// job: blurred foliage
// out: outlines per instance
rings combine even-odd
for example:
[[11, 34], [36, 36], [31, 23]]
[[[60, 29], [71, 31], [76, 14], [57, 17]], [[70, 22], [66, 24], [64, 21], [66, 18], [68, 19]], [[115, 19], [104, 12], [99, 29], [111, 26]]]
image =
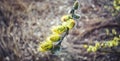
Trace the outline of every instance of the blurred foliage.
[[114, 11], [112, 15], [114, 16], [118, 14], [120, 11], [120, 0], [114, 0], [113, 3]]
[[114, 0], [113, 4], [114, 8], [118, 11], [120, 11], [120, 0]]
[[[90, 52], [95, 52], [101, 49], [109, 48], [116, 47], [120, 45], [120, 35], [118, 36], [113, 36], [115, 37], [111, 40], [106, 41], [102, 42], [97, 42], [96, 41], [95, 46], [89, 45], [84, 45], [84, 48], [87, 48], [87, 51]], [[112, 29], [112, 34], [114, 35], [118, 34], [117, 33], [115, 29]], [[111, 34], [108, 32], [110, 32], [107, 28], [106, 30], [106, 34], [109, 35]]]

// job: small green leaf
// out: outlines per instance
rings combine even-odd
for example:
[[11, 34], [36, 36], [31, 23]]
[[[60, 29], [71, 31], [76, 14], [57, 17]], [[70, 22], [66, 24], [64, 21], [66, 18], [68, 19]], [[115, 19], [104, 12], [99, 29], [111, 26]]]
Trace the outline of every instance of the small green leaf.
[[73, 9], [72, 9], [67, 13], [74, 14], [75, 10]]
[[77, 10], [79, 5], [78, 1], [75, 1], [75, 2], [73, 6], [74, 9]]
[[59, 50], [60, 52], [61, 46], [59, 45], [54, 46], [51, 50], [51, 53], [54, 54], [58, 52]]
[[76, 19], [79, 19], [80, 17], [81, 16], [77, 14], [73, 14], [72, 17]]

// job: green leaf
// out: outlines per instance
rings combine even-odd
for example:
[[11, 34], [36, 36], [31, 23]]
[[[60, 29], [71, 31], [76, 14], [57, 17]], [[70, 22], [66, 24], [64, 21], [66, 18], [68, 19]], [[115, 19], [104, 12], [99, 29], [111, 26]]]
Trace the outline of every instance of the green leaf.
[[77, 14], [73, 14], [72, 17], [76, 19], [79, 19], [80, 17], [81, 16]]
[[78, 1], [75, 1], [73, 6], [74, 10], [77, 10], [79, 5]]

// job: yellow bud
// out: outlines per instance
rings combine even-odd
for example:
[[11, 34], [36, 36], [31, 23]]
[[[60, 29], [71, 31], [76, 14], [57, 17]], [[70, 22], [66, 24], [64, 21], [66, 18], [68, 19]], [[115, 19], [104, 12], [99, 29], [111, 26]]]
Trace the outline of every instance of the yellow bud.
[[112, 41], [113, 46], [116, 46], [116, 41]]
[[61, 17], [61, 21], [63, 21], [63, 22], [68, 20], [73, 18], [72, 17], [71, 15], [65, 15]]
[[56, 42], [60, 40], [60, 35], [58, 34], [53, 34], [49, 36], [48, 39], [52, 41], [52, 42]]
[[113, 45], [114, 46], [118, 46], [119, 44], [120, 43], [116, 41], [112, 41]]
[[92, 52], [96, 52], [97, 50], [97, 48], [96, 47], [92, 47]]
[[106, 48], [107, 46], [106, 42], [102, 43], [101, 42], [101, 46], [102, 48]]
[[40, 47], [39, 46], [38, 51], [42, 52], [46, 52], [46, 50], [45, 50]]
[[120, 39], [119, 38], [115, 36], [113, 40], [115, 41], [119, 41]]
[[55, 26], [51, 28], [52, 32], [56, 34], [60, 34], [64, 33], [67, 29], [67, 27], [60, 25], [59, 26]]
[[116, 35], [117, 33], [118, 32], [114, 29], [112, 29], [112, 34]]
[[83, 45], [84, 48], [88, 48], [88, 45]]
[[69, 28], [70, 29], [72, 29], [74, 27], [75, 23], [76, 22], [72, 19], [70, 19], [66, 22], [63, 22], [62, 25]]
[[100, 47], [100, 43], [98, 41], [95, 45], [96, 48], [99, 48]]
[[92, 46], [88, 46], [87, 51], [87, 52], [91, 52], [92, 50]]
[[110, 35], [110, 33], [109, 29], [105, 29], [107, 35]]
[[89, 46], [87, 50], [89, 52], [96, 52], [97, 50], [97, 48], [93, 46]]
[[113, 45], [112, 41], [108, 41], [107, 44], [108, 42], [108, 47], [113, 47]]
[[88, 49], [87, 47], [87, 52], [91, 52], [92, 50], [93, 49], [89, 47]]
[[50, 50], [53, 46], [53, 45], [52, 41], [48, 40], [45, 41], [41, 43], [40, 44], [38, 48], [38, 51], [44, 52]]

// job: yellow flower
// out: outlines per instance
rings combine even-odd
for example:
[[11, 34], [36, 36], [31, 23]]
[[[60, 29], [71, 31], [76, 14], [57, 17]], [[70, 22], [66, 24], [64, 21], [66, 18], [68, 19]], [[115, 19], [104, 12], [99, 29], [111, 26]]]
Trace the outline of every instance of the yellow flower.
[[87, 49], [88, 52], [96, 52], [97, 50], [97, 48], [93, 46], [89, 46]]
[[108, 46], [109, 47], [113, 47], [114, 46], [112, 42], [113, 41], [109, 41], [107, 42]]
[[118, 32], [114, 29], [112, 29], [112, 34], [116, 35], [117, 33]]
[[53, 45], [52, 41], [48, 40], [45, 41], [41, 43], [40, 44], [38, 48], [38, 51], [44, 52], [50, 50], [53, 46]]
[[98, 41], [95, 45], [96, 48], [99, 48], [100, 47], [100, 43]]
[[74, 27], [75, 23], [76, 22], [72, 19], [70, 19], [66, 22], [63, 22], [62, 25], [68, 27], [70, 29], [72, 29]]
[[61, 21], [63, 21], [63, 22], [68, 20], [73, 18], [72, 17], [71, 15], [65, 15], [61, 17]]
[[116, 41], [112, 41], [113, 46], [118, 46], [119, 44], [120, 43]]
[[96, 52], [97, 50], [97, 48], [96, 47], [92, 47], [92, 52]]
[[115, 36], [113, 40], [115, 41], [119, 41], [120, 39], [120, 38], [119, 38]]
[[48, 39], [52, 41], [52, 42], [56, 42], [60, 40], [60, 35], [58, 34], [53, 34], [51, 35], [46, 39]]
[[52, 32], [56, 34], [60, 34], [64, 33], [67, 29], [67, 27], [60, 25], [59, 26], [55, 26], [51, 28]]
[[42, 52], [46, 52], [46, 50], [45, 50], [40, 47], [39, 46], [38, 51]]
[[87, 48], [87, 52], [91, 52], [92, 50], [92, 46], [90, 46]]
[[88, 48], [88, 45], [84, 44], [86, 45], [83, 45], [84, 48]]

